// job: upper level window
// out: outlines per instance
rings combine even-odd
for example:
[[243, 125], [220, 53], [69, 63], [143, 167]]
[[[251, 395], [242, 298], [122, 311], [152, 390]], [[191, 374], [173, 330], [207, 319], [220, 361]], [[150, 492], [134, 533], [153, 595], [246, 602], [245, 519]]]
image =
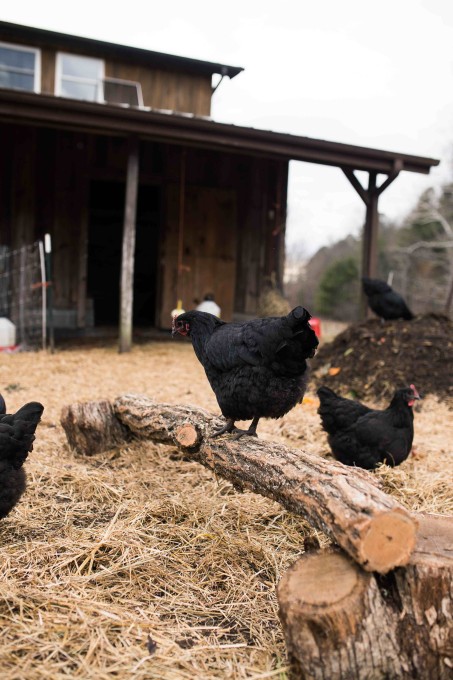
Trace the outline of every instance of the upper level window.
[[0, 87], [23, 90], [33, 92], [39, 92], [40, 61], [39, 59], [40, 55], [39, 50], [12, 44], [0, 43]]
[[82, 56], [59, 53], [57, 59], [56, 94], [65, 97], [98, 102], [103, 100], [102, 84], [104, 72], [104, 64], [102, 60]]

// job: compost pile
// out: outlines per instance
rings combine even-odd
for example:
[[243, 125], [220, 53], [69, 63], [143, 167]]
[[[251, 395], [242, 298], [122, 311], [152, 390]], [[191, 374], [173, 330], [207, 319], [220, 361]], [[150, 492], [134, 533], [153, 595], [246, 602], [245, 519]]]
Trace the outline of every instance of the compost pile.
[[343, 396], [362, 399], [388, 400], [397, 388], [413, 383], [422, 394], [432, 394], [442, 399], [453, 399], [452, 365], [453, 361], [453, 323], [447, 316], [436, 314], [427, 314], [408, 321], [400, 320], [383, 322], [379, 319], [372, 319], [349, 327], [328, 344], [321, 346], [312, 362], [312, 387], [317, 389], [321, 385], [327, 385]]

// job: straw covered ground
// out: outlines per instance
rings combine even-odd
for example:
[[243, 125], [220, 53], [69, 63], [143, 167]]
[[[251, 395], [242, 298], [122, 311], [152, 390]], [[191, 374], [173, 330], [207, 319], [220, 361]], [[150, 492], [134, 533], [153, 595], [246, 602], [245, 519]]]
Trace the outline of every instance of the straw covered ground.
[[[270, 501], [249, 493], [238, 494], [229, 484], [167, 446], [140, 442], [90, 458], [79, 457], [68, 448], [59, 420], [61, 406], [75, 401], [114, 397], [126, 393], [142, 393], [161, 401], [196, 404], [217, 412], [216, 402], [189, 343], [151, 342], [135, 346], [130, 354], [118, 355], [115, 344], [58, 350], [53, 356], [42, 352], [0, 356], [0, 388], [11, 412], [29, 400], [40, 400], [46, 406], [33, 451], [26, 464], [29, 488], [19, 504], [0, 525], [0, 539], [2, 548], [0, 610], [0, 664], [2, 680], [24, 679], [95, 678], [168, 679], [285, 678], [287, 669], [283, 639], [277, 615], [275, 587], [283, 572], [303, 552], [303, 538], [314, 530]], [[416, 412], [415, 454], [397, 470], [382, 469], [378, 472], [389, 491], [411, 509], [453, 514], [453, 501], [450, 486], [453, 475], [451, 414], [445, 404], [429, 395]], [[315, 393], [309, 393], [304, 402], [280, 421], [261, 421], [259, 436], [327, 456], [326, 438], [320, 428]]]

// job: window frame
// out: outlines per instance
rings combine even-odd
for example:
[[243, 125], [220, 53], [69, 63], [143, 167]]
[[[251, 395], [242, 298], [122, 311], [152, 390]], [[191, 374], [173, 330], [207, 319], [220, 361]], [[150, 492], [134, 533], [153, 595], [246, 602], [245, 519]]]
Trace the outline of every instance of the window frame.
[[[56, 96], [71, 99], [76, 99], [79, 101], [87, 101], [97, 103], [103, 103], [103, 82], [105, 75], [105, 61], [97, 57], [67, 52], [62, 52], [58, 51], [56, 55], [55, 88], [54, 89]], [[75, 76], [64, 76], [62, 64], [64, 56], [71, 57], [75, 57], [98, 62], [101, 64], [100, 77], [97, 79]], [[63, 79], [71, 82], [85, 84], [96, 84], [96, 99], [82, 99], [62, 94], [62, 81]]]
[[[9, 88], [1, 87], [1, 89], [10, 89], [23, 92], [32, 92], [38, 94], [41, 92], [41, 51], [39, 48], [2, 41], [0, 41], [0, 47], [9, 48], [13, 50], [25, 52], [32, 52], [35, 56], [33, 90], [21, 88]], [[8, 68], [3, 68], [8, 72], [14, 71]]]

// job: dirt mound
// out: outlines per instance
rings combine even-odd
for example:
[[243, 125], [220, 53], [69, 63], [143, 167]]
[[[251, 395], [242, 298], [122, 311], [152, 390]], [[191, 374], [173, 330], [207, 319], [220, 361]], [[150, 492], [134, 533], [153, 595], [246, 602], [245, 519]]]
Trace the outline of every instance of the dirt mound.
[[350, 326], [330, 343], [321, 347], [312, 362], [312, 386], [316, 388], [323, 384], [328, 386], [344, 396], [351, 396], [358, 399], [373, 398], [380, 400], [389, 398], [397, 388], [413, 383], [422, 394], [430, 393], [442, 398], [453, 398], [452, 368], [453, 364], [453, 324], [448, 317], [436, 314], [430, 314], [417, 317], [411, 321], [398, 320], [382, 323], [380, 319], [372, 319], [360, 324]]

